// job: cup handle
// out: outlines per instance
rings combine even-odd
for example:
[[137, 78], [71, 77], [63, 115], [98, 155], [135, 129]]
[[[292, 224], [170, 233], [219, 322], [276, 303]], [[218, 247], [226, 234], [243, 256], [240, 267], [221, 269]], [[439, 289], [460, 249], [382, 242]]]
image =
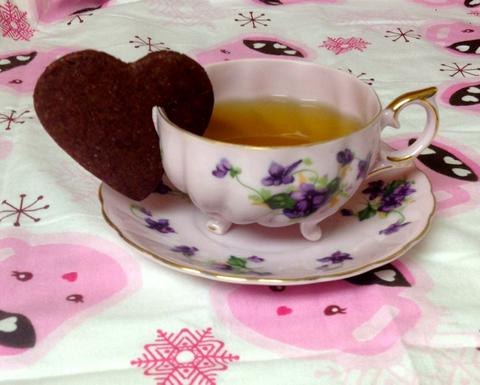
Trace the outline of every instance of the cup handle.
[[382, 128], [389, 126], [396, 128], [400, 128], [398, 117], [401, 111], [406, 107], [410, 105], [415, 104], [422, 106], [426, 112], [426, 123], [423, 131], [416, 141], [407, 147], [399, 150], [394, 150], [385, 145], [381, 151], [381, 155], [370, 171], [369, 174], [394, 166], [400, 166], [405, 164], [413, 158], [418, 156], [422, 151], [430, 145], [437, 132], [439, 124], [439, 113], [434, 98], [437, 91], [436, 86], [424, 89], [410, 92], [402, 95], [393, 100], [383, 111]]
[[426, 124], [421, 134], [414, 143], [404, 149], [388, 151], [385, 155], [386, 159], [392, 162], [399, 162], [411, 159], [417, 156], [426, 148], [430, 145], [437, 132], [439, 124], [439, 116], [437, 107], [434, 98], [437, 91], [437, 87], [431, 87], [425, 89], [409, 92], [398, 97], [389, 104], [383, 112], [383, 126], [391, 126], [396, 128], [400, 127], [398, 117], [401, 111], [406, 107], [410, 105], [415, 104], [422, 106], [426, 112], [427, 118]]

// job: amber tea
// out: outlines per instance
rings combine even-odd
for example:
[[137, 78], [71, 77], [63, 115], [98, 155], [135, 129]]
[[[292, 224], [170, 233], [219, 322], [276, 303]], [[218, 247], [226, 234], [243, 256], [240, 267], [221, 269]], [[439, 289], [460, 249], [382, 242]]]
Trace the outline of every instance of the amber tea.
[[259, 146], [286, 146], [326, 141], [349, 135], [363, 127], [361, 122], [354, 118], [343, 114], [331, 107], [312, 101], [305, 101], [282, 97], [270, 97], [261, 99], [243, 100], [231, 100], [219, 101], [215, 105], [211, 120], [204, 136], [216, 140], [232, 143]]

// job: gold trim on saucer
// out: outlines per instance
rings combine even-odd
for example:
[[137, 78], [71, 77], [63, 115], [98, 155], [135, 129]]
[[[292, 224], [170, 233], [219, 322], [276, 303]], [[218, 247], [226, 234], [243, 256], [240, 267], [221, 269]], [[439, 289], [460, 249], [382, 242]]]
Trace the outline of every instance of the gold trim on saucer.
[[433, 205], [426, 224], [420, 233], [412, 240], [404, 245], [401, 249], [390, 255], [380, 260], [375, 261], [345, 272], [337, 273], [313, 275], [300, 278], [263, 278], [245, 277], [240, 275], [226, 274], [218, 274], [210, 270], [199, 268], [195, 268], [174, 262], [167, 258], [156, 254], [146, 249], [129, 239], [113, 222], [108, 216], [105, 209], [105, 204], [102, 192], [103, 183], [99, 186], [98, 194], [101, 205], [101, 211], [104, 219], [118, 234], [123, 240], [136, 249], [170, 268], [192, 275], [225, 282], [244, 284], [277, 285], [287, 285], [313, 283], [324, 279], [345, 278], [367, 271], [371, 267], [378, 265], [384, 265], [396, 259], [418, 243], [426, 234], [430, 228], [432, 219], [436, 208], [436, 202], [433, 194], [431, 182], [423, 172], [430, 186], [430, 191], [433, 201]]

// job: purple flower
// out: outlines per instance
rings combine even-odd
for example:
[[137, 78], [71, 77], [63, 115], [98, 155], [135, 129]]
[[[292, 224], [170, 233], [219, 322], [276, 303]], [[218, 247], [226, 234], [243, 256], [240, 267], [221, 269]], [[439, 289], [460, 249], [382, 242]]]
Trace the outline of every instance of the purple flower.
[[402, 198], [403, 200], [406, 196], [410, 195], [416, 191], [415, 189], [411, 188], [411, 182], [405, 182], [394, 190], [393, 195], [395, 195]]
[[328, 201], [330, 194], [329, 190], [326, 188], [316, 190], [313, 184], [304, 183], [299, 186], [299, 191], [295, 191], [290, 194], [291, 198], [296, 201], [294, 208], [287, 208], [283, 209], [283, 214], [290, 218], [296, 218], [305, 217], [315, 212]]
[[152, 212], [149, 210], [143, 207], [140, 207], [140, 212], [141, 212], [146, 215], [151, 217], [152, 216]]
[[173, 190], [161, 180], [160, 182], [157, 187], [156, 186], [155, 192], [162, 194], [168, 194], [168, 193]]
[[255, 263], [259, 263], [264, 261], [264, 258], [263, 258], [256, 256], [251, 256], [247, 258], [247, 260]]
[[390, 225], [386, 228], [382, 230], [379, 231], [379, 235], [380, 234], [388, 235], [396, 232], [403, 227], [411, 223], [412, 222], [406, 222], [402, 223], [399, 221], [396, 222]]
[[224, 178], [227, 174], [232, 168], [232, 166], [228, 160], [224, 158], [223, 157], [217, 165], [216, 164], [216, 169], [212, 171], [212, 175], [213, 175], [218, 178]]
[[381, 180], [377, 180], [379, 181], [374, 181], [369, 183], [367, 188], [362, 191], [362, 193], [367, 194], [369, 194], [369, 200], [373, 200], [379, 196], [383, 195], [384, 191], [384, 182]]
[[177, 246], [171, 249], [172, 251], [180, 253], [184, 255], [185, 256], [190, 257], [194, 256], [198, 250], [196, 247], [182, 246]]
[[169, 224], [169, 220], [167, 219], [160, 219], [156, 221], [150, 218], [146, 218], [145, 221], [147, 225], [148, 228], [153, 229], [160, 232], [165, 234], [168, 233], [174, 233], [175, 231]]
[[400, 196], [401, 195], [390, 194], [390, 195], [382, 197], [381, 203], [378, 209], [378, 211], [388, 213], [401, 206], [403, 202], [404, 197]]
[[344, 150], [337, 153], [337, 162], [344, 166], [349, 164], [353, 161], [354, 157], [354, 156], [351, 150], [347, 148], [347, 149]]
[[354, 214], [354, 212], [350, 209], [341, 209], [340, 212], [342, 216], [353, 216]]
[[233, 267], [227, 264], [217, 263], [212, 263], [212, 268], [219, 271], [224, 271], [228, 272], [233, 270]]
[[262, 184], [265, 186], [270, 186], [274, 185], [277, 186], [283, 184], [289, 184], [294, 182], [294, 178], [291, 174], [295, 168], [302, 163], [302, 160], [299, 160], [286, 167], [284, 167], [276, 162], [272, 162], [268, 170], [269, 176], [262, 179]]
[[345, 253], [340, 251], [337, 251], [330, 255], [330, 256], [317, 259], [317, 261], [325, 263], [339, 264], [346, 260], [353, 260], [349, 253]]
[[360, 160], [358, 164], [358, 170], [356, 179], [362, 179], [366, 177], [367, 175], [369, 166], [371, 159], [372, 154], [370, 152], [365, 160]]

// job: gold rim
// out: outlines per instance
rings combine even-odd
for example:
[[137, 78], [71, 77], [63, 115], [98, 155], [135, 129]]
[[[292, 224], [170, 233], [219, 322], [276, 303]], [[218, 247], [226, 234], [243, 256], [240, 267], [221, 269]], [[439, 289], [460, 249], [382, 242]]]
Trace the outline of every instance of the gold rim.
[[309, 276], [301, 278], [263, 278], [243, 277], [238, 275], [228, 274], [218, 274], [212, 271], [200, 268], [194, 268], [174, 262], [167, 258], [156, 254], [146, 249], [129, 239], [113, 222], [106, 213], [102, 191], [103, 183], [99, 187], [98, 194], [101, 205], [101, 211], [104, 219], [118, 234], [121, 238], [136, 249], [163, 264], [171, 268], [188, 274], [225, 282], [236, 283], [245, 283], [271, 285], [301, 283], [313, 283], [317, 281], [333, 278], [343, 277], [345, 278], [367, 270], [371, 267], [377, 265], [384, 265], [396, 259], [418, 243], [426, 234], [431, 227], [431, 223], [436, 207], [436, 202], [433, 194], [431, 182], [426, 175], [422, 173], [426, 178], [429, 184], [430, 190], [430, 194], [433, 200], [433, 205], [426, 224], [422, 231], [412, 240], [406, 244], [399, 250], [392, 254], [382, 259], [361, 266], [361, 267], [344, 272]]
[[[168, 117], [163, 108], [155, 106], [158, 112], [167, 123], [182, 134], [214, 144], [246, 148], [257, 150], [273, 149], [298, 148], [310, 147], [321, 144], [344, 140], [346, 138], [370, 129], [380, 117], [383, 111], [382, 103], [376, 91], [371, 87], [367, 85], [354, 76], [344, 71], [339, 70], [313, 62], [303, 62], [297, 61], [294, 65], [301, 66], [312, 66], [319, 67], [324, 70], [341, 74], [360, 87], [369, 91], [376, 99], [378, 110], [373, 117], [358, 130], [351, 134], [343, 136], [337, 139], [312, 142], [304, 144], [275, 146], [257, 146], [226, 142], [209, 138], [195, 134], [173, 123]], [[238, 59], [234, 61], [214, 63], [204, 66], [208, 76], [209, 69], [222, 66], [229, 65], [234, 62], [236, 63], [241, 62], [258, 63], [267, 62], [283, 63], [291, 65], [293, 63], [289, 60], [283, 59]]]

